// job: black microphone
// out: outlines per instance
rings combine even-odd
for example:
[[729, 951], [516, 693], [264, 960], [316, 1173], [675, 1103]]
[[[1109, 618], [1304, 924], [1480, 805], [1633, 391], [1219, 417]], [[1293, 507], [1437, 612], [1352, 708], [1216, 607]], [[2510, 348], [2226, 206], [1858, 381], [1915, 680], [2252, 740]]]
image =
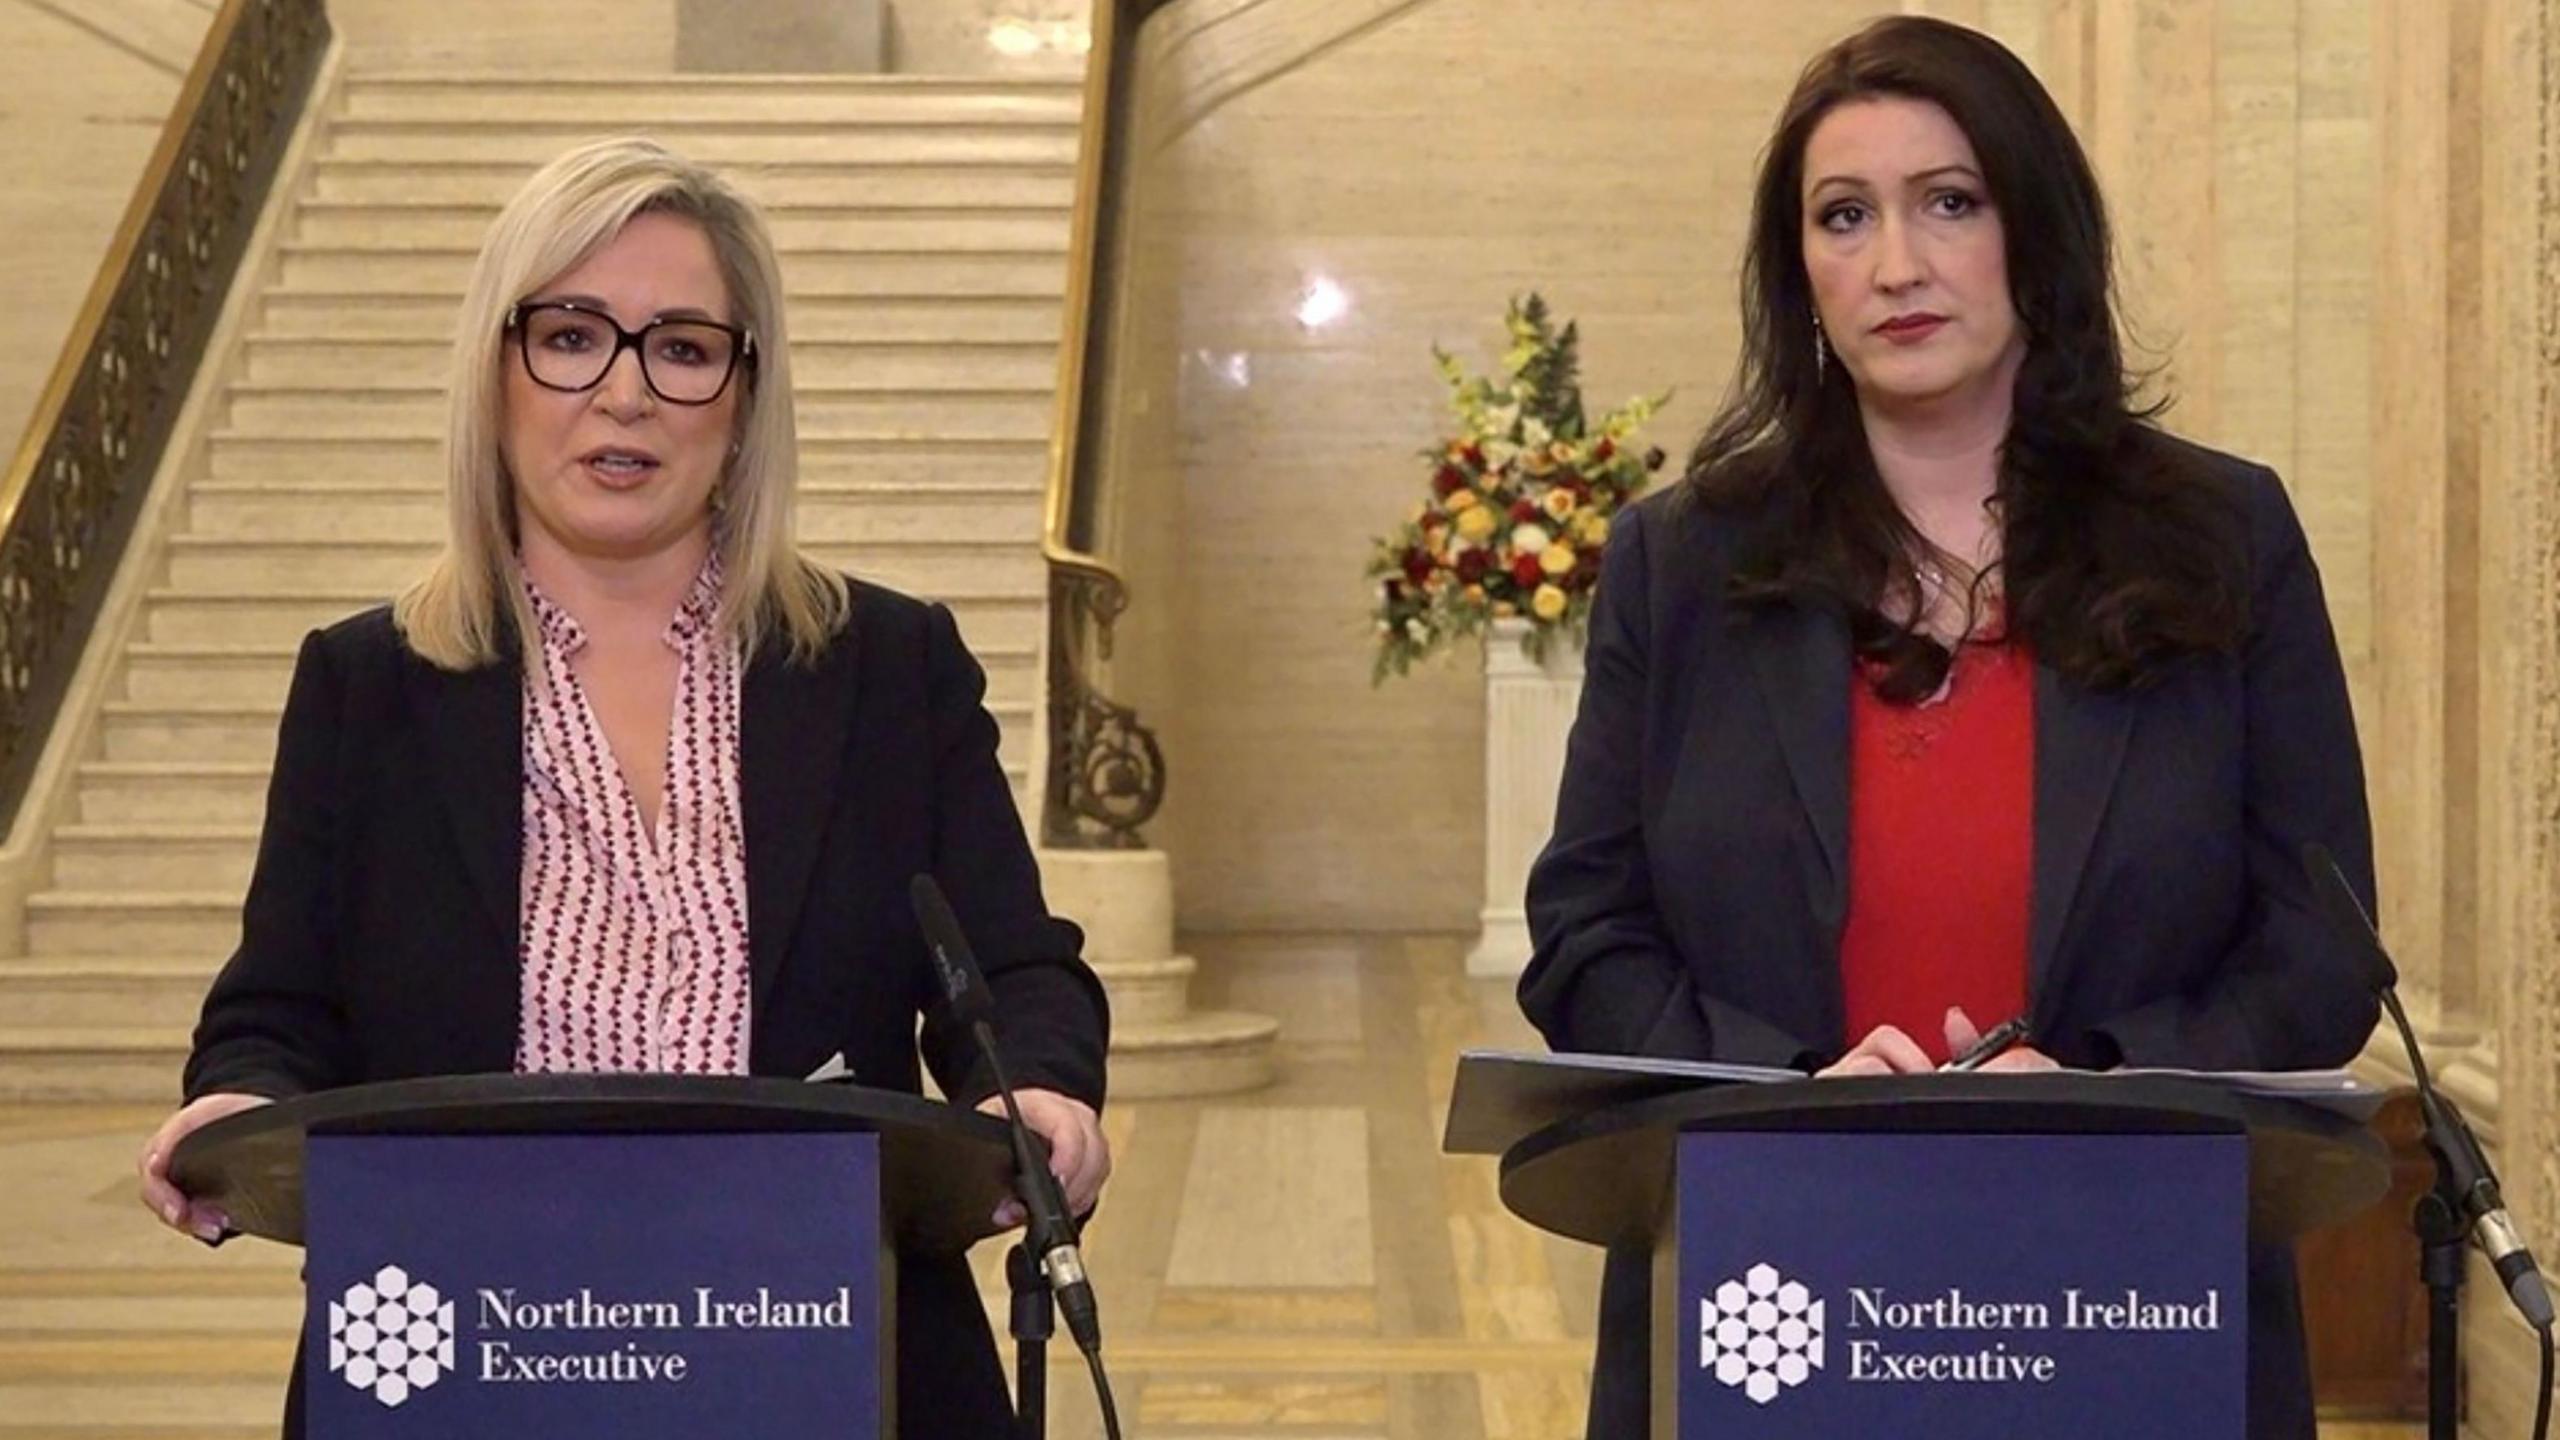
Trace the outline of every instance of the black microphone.
[[2409, 1058], [2430, 1145], [2448, 1193], [2454, 1197], [2471, 1241], [2487, 1255], [2513, 1303], [2532, 1327], [2548, 1332], [2554, 1324], [2554, 1306], [2537, 1265], [2506, 1209], [2495, 1173], [2458, 1107], [2438, 1093], [2396, 991], [2397, 972], [2367, 911], [2332, 854], [2316, 841], [2304, 845], [2303, 858], [2318, 909], [2326, 922], [2356, 953], [2402, 1039]]
[[1027, 1218], [1026, 1243], [1052, 1290], [1076, 1345], [1090, 1357], [1098, 1356], [1101, 1339], [1095, 1298], [1080, 1255], [1079, 1238], [1058, 1179], [1040, 1159], [1019, 1110], [991, 1028], [992, 1001], [968, 943], [938, 884], [929, 874], [919, 873], [910, 881], [911, 904], [953, 1016], [968, 1027], [994, 1076], [1010, 1130]]

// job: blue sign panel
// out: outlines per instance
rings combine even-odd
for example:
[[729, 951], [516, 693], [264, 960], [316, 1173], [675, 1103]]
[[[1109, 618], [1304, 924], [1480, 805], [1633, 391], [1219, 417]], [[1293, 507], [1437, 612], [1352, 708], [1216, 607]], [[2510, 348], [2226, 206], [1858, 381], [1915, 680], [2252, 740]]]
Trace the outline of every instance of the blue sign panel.
[[862, 1133], [668, 1136], [311, 1137], [306, 1165], [307, 1321], [304, 1380], [310, 1432], [318, 1440], [612, 1435], [618, 1440], [848, 1436], [879, 1440], [881, 1347], [877, 1138]]
[[1677, 1434], [1687, 1440], [1866, 1435], [2068, 1435], [2077, 1440], [2243, 1440], [2246, 1410], [2246, 1138], [2239, 1136], [2064, 1136], [1695, 1133], [1681, 1137], [1678, 1154]]

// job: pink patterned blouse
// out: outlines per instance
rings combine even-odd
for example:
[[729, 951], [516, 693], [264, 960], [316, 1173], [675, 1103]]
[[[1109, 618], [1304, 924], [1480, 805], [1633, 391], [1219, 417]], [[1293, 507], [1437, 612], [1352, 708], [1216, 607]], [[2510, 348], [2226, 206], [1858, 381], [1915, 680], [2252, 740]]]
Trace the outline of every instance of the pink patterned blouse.
[[716, 558], [708, 561], [663, 637], [681, 657], [663, 795], [654, 834], [645, 824], [569, 661], [588, 643], [578, 622], [527, 581], [540, 631], [539, 662], [549, 684], [524, 686], [518, 1071], [746, 1073], [750, 986], [744, 831], [739, 796], [741, 670], [737, 645], [715, 625], [721, 579]]

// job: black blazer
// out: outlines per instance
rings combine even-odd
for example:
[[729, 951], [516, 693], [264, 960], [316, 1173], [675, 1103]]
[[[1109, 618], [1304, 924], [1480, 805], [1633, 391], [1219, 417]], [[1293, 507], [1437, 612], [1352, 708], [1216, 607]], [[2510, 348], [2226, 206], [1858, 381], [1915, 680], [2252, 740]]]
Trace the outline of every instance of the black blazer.
[[[1536, 952], [1519, 985], [1522, 1007], [1555, 1048], [1817, 1068], [1848, 1048], [1837, 950], [1846, 912], [1850, 645], [1844, 618], [1804, 604], [1746, 610], [1725, 598], [1728, 579], [1752, 519], [1711, 512], [1685, 486], [1650, 497], [1619, 517], [1608, 544], [1552, 839], [1530, 874], [1527, 906]], [[2304, 535], [2271, 470], [2161, 437], [2228, 485], [2247, 522], [2251, 634], [2237, 655], [2190, 658], [2140, 692], [2095, 694], [2040, 666], [2036, 679], [2029, 1004], [2033, 1043], [2066, 1065], [2277, 1069], [2342, 1064], [2358, 1051], [2377, 1017], [2376, 997], [2313, 910], [2299, 852], [2307, 840], [2328, 845], [2370, 903], [2371, 842], [2359, 754], [2340, 658]], [[2252, 1436], [2311, 1434], [2290, 1257], [2269, 1254], [2252, 1271]], [[1614, 1261], [1606, 1290], [1592, 1434], [1644, 1434], [1643, 1269]]]
[[[971, 935], [995, 999], [995, 1025], [1014, 1080], [1102, 1103], [1108, 1015], [1103, 989], [1080, 958], [1081, 932], [1046, 912], [1035, 863], [997, 756], [997, 727], [982, 705], [984, 678], [946, 609], [856, 582], [849, 623], [813, 665], [791, 664], [769, 643], [742, 677], [741, 795], [747, 847], [752, 1073], [799, 1079], [839, 1052], [864, 1085], [919, 1091], [918, 1037], [944, 1093], [966, 1105], [993, 1091], [962, 1032], [943, 1023], [929, 961], [905, 898], [912, 874], [933, 872]], [[307, 637], [292, 680], [240, 946], [209, 992], [184, 1078], [188, 1097], [226, 1090], [280, 1096], [375, 1080], [511, 1070], [518, 1034], [523, 675], [515, 660], [463, 673], [440, 671], [410, 652], [381, 608]], [[900, 1411], [944, 1435], [1003, 1435], [1009, 1422], [993, 1342], [961, 1257], [904, 1256], [899, 1277]]]

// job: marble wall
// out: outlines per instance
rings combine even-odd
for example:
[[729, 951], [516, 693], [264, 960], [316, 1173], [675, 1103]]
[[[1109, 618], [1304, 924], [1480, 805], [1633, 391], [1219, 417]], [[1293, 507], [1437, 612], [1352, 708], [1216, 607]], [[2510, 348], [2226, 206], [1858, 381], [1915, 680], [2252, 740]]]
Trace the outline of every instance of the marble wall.
[[[1592, 399], [1675, 388], [1654, 439], [1681, 453], [1722, 393], [1736, 340], [1734, 273], [1755, 158], [1802, 61], [1882, 8], [1868, 0], [1769, 6], [1734, 0], [1612, 0], [1566, 8], [1524, 0], [1329, 0], [1290, 7], [1175, 0], [1143, 30], [1137, 176], [1126, 227], [1134, 263], [1119, 298], [1121, 407], [1109, 445], [1141, 594], [1126, 687], [1164, 729], [1177, 775], [1168, 825], [1188, 921], [1208, 928], [1464, 926], [1477, 904], [1480, 718], [1471, 660], [1372, 691], [1367, 680], [1362, 543], [1412, 502], [1422, 473], [1409, 458], [1443, 423], [1429, 345], [1487, 361], [1506, 295], [1534, 286], [1583, 323]], [[1939, 0], [1909, 7], [1990, 29], [2039, 71], [2081, 130], [2116, 207], [2128, 321], [2179, 430], [2275, 464], [2291, 481], [2330, 585], [2333, 609], [2369, 719], [2376, 710], [2372, 479], [2377, 447], [2423, 445], [2425, 414], [2380, 417], [2377, 363], [2424, 363], [2374, 339], [2382, 85], [2376, 0]], [[1328, 285], [1348, 300], [1338, 320], [1301, 323], [1301, 298]]]
[[1058, 77], [1081, 75], [1085, 68], [1092, 0], [889, 0], [887, 18], [889, 67], [894, 70], [918, 74]]
[[[350, 62], [358, 67], [540, 69], [573, 67], [604, 74], [644, 74], [683, 70], [840, 71], [872, 68], [856, 58], [878, 53], [880, 67], [892, 73], [953, 76], [1074, 76], [1083, 73], [1091, 0], [586, 0], [528, 5], [519, 0], [442, 0], [432, 7], [413, 0], [331, 0], [332, 14], [348, 41]], [[878, 45], [854, 44], [847, 35], [852, 29], [876, 29]]]
[[48, 379], [212, 18], [211, 8], [183, 0], [123, 0], [91, 7], [63, 4], [0, 5], [0, 93], [11, 97], [0, 117], [0, 192], [12, 197], [0, 260], [0, 331], [0, 436], [13, 450]]

